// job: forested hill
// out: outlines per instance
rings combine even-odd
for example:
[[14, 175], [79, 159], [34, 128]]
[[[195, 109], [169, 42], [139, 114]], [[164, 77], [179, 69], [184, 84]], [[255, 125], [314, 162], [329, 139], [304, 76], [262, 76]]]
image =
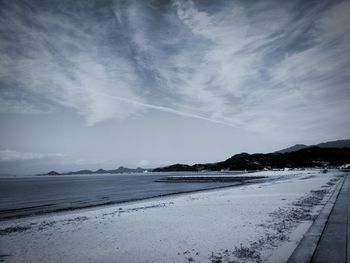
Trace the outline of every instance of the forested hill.
[[153, 169], [153, 171], [158, 172], [181, 171], [199, 171], [206, 170], [210, 171], [231, 170], [258, 170], [266, 168], [295, 168], [329, 166], [339, 166], [350, 162], [350, 148], [345, 147], [343, 148], [331, 148], [309, 147], [297, 151], [281, 153], [276, 152], [264, 154], [259, 153], [253, 154], [243, 153], [237, 154], [226, 160], [221, 162], [213, 163], [189, 165], [183, 164], [175, 164], [170, 166]]

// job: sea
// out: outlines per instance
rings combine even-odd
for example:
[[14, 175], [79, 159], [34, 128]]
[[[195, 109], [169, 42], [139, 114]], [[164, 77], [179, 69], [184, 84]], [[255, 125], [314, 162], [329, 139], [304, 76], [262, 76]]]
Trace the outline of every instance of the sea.
[[[108, 205], [169, 195], [233, 186], [238, 183], [233, 182], [223, 183], [217, 182], [195, 183], [179, 183], [157, 182], [155, 181], [168, 176], [184, 176], [182, 175], [199, 176], [207, 175], [209, 176], [222, 175], [221, 173], [205, 172], [198, 173], [184, 172], [175, 172], [171, 173], [146, 173], [124, 174], [110, 174], [76, 175], [40, 176], [0, 177], [0, 220], [46, 213], [77, 209], [104, 205]], [[231, 172], [235, 175], [240, 174], [240, 172]]]

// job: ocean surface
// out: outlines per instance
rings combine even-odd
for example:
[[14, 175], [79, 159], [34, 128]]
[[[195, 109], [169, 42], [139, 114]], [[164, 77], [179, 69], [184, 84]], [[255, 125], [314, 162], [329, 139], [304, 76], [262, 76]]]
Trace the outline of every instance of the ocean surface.
[[196, 175], [200, 176], [207, 175], [219, 175], [219, 173], [185, 173], [153, 173], [131, 174], [93, 175], [34, 176], [26, 177], [16, 177], [0, 178], [0, 220], [10, 218], [73, 209], [118, 203], [172, 194], [202, 190], [228, 186], [238, 184], [234, 182], [226, 183], [175, 183], [155, 182], [155, 180], [171, 175]]

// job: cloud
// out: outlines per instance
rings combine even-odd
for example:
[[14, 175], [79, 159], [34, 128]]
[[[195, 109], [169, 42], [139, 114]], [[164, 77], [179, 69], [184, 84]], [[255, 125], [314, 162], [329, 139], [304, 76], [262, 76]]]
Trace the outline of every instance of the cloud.
[[47, 154], [34, 153], [26, 152], [20, 152], [13, 150], [0, 150], [0, 162], [4, 162], [23, 161], [35, 161], [44, 159], [49, 158], [57, 158], [64, 157], [62, 156], [64, 155], [55, 153]]
[[[342, 116], [349, 116], [350, 92], [348, 88], [350, 59], [349, 1], [308, 3], [296, 1], [292, 3], [279, 3], [268, 1], [254, 3], [219, 1], [214, 6], [200, 1], [185, 1], [175, 0], [170, 2], [114, 1], [112, 5], [98, 5], [92, 2], [87, 6], [76, 4], [74, 12], [67, 12], [67, 7], [60, 9], [65, 4], [44, 8], [9, 2], [2, 10], [0, 29], [7, 37], [0, 39], [0, 79], [8, 89], [0, 94], [3, 104], [1, 112], [16, 111], [40, 112], [51, 108], [37, 105], [51, 104], [70, 108], [84, 116], [88, 124], [92, 125], [104, 120], [129, 118], [155, 110], [227, 125], [266, 134], [312, 136], [315, 130], [333, 126], [323, 136], [330, 136], [346, 122]], [[20, 97], [21, 93], [34, 94], [34, 97]]]
[[50, 105], [42, 105], [46, 107], [45, 108], [41, 107], [39, 107], [36, 105], [25, 100], [17, 99], [9, 99], [1, 98], [0, 96], [0, 113], [6, 113], [27, 114], [41, 114], [50, 113], [51, 109]]
[[[161, 86], [161, 93], [167, 96], [167, 108], [174, 112], [181, 112], [188, 116], [200, 116], [208, 120], [256, 131], [274, 132], [279, 126], [291, 128], [286, 121], [287, 116], [294, 113], [296, 108], [309, 109], [310, 102], [305, 95], [307, 91], [302, 89], [304, 79], [297, 79], [298, 70], [286, 68], [287, 60], [292, 56], [304, 56], [305, 49], [289, 48], [294, 41], [313, 42], [304, 29], [314, 25], [324, 15], [315, 7], [295, 21], [297, 14], [288, 6], [277, 6], [270, 3], [245, 6], [235, 3], [226, 3], [216, 12], [200, 10], [197, 2], [185, 1], [174, 1], [170, 11], [159, 18], [147, 10], [147, 6], [134, 1], [126, 8], [124, 16], [120, 13], [120, 5], [116, 10], [118, 19], [122, 20], [134, 49], [138, 63], [146, 72], [152, 71], [157, 85]], [[297, 68], [307, 74], [314, 69], [315, 64], [308, 64], [307, 69]], [[311, 74], [307, 81], [315, 83], [315, 78]], [[165, 28], [155, 26], [159, 19]], [[296, 123], [301, 124], [306, 120], [300, 117]], [[325, 98], [321, 97], [319, 103], [323, 103]], [[281, 77], [284, 72], [288, 79]], [[315, 94], [320, 91], [310, 89]], [[308, 117], [316, 113], [312, 111]], [[315, 46], [311, 46], [305, 50], [311, 49]], [[320, 50], [324, 55], [326, 50]], [[290, 72], [296, 72], [295, 76]]]
[[[120, 96], [142, 102], [142, 98], [136, 95], [133, 88], [139, 85], [138, 78], [129, 62], [122, 55], [109, 58], [99, 53], [105, 52], [99, 42], [98, 29], [91, 30], [88, 18], [79, 13], [69, 15], [65, 13], [44, 11], [24, 4], [9, 3], [2, 11], [0, 30], [7, 36], [0, 40], [1, 61], [0, 66], [2, 80], [14, 96], [23, 93], [30, 93], [54, 104], [76, 109], [78, 113], [84, 116], [90, 124], [112, 118], [124, 118], [139, 111], [139, 108], [131, 104], [109, 99], [105, 94]], [[33, 102], [27, 99], [22, 99], [18, 101], [7, 99], [6, 104], [1, 107], [2, 111], [20, 112], [19, 107], [30, 108], [32, 113], [37, 113], [38, 102]], [[80, 23], [79, 19], [84, 19], [86, 25]], [[30, 107], [30, 103], [35, 105]]]
[[176, 110], [172, 108], [161, 106], [145, 103], [143, 103], [125, 98], [108, 95], [101, 94], [100, 95], [105, 96], [112, 100], [115, 100], [127, 103], [128, 104], [137, 106], [150, 110], [154, 110], [175, 114], [181, 116], [209, 121], [215, 123], [217, 123], [234, 127], [234, 124], [228, 123], [222, 120], [218, 119], [205, 117], [197, 114], [179, 110]]
[[47, 172], [51, 170], [67, 171], [72, 170], [82, 169], [82, 168], [86, 169], [91, 167], [95, 167], [99, 164], [101, 164], [101, 162], [98, 163], [93, 160], [88, 161], [80, 158], [76, 158], [72, 156], [64, 154], [58, 153], [48, 153], [30, 152], [26, 152], [9, 149], [0, 150], [0, 174], [31, 174]]
[[137, 167], [143, 167], [141, 168], [148, 167], [149, 167], [150, 163], [150, 161], [146, 160], [141, 160], [141, 161], [137, 163]]

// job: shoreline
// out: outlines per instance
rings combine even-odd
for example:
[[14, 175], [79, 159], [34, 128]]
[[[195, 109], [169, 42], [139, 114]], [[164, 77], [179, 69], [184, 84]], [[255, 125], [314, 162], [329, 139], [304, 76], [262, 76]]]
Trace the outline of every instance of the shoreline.
[[[263, 181], [252, 181], [255, 180], [259, 180], [268, 179], [264, 177], [265, 178], [252, 178], [251, 181], [240, 181], [232, 182], [232, 184], [228, 185], [219, 186], [215, 186], [207, 188], [190, 190], [186, 191], [182, 191], [171, 193], [165, 194], [161, 194], [153, 196], [142, 198], [129, 199], [124, 201], [112, 201], [99, 204], [93, 204], [80, 207], [68, 208], [60, 208], [50, 211], [44, 211], [35, 213], [20, 215], [9, 216], [5, 217], [1, 216], [1, 213], [9, 211], [15, 211], [13, 210], [6, 210], [0, 211], [0, 222], [5, 222], [13, 220], [29, 218], [34, 218], [39, 216], [48, 215], [53, 215], [62, 213], [67, 212], [83, 211], [88, 209], [99, 208], [103, 208], [117, 205], [121, 205], [133, 203], [143, 201], [152, 200], [165, 197], [178, 196], [185, 194], [197, 193], [202, 192], [208, 191], [213, 191], [226, 188], [237, 187], [250, 184], [263, 183]], [[177, 183], [175, 182], [168, 182], [171, 183]]]
[[[187, 175], [192, 173], [184, 173], [184, 175], [173, 175], [179, 173], [174, 173], [170, 172], [168, 176], [160, 179], [156, 179], [152, 182], [171, 184], [187, 184], [196, 183], [199, 185], [209, 183], [213, 185], [204, 186], [198, 189], [185, 190], [175, 191], [163, 194], [158, 194], [137, 198], [126, 198], [122, 200], [103, 200], [87, 201], [85, 205], [83, 200], [79, 200], [79, 205], [71, 205], [64, 207], [59, 207], [61, 204], [54, 203], [50, 204], [43, 203], [42, 205], [34, 206], [30, 206], [22, 208], [4, 209], [0, 211], [0, 222], [29, 217], [34, 217], [47, 214], [62, 213], [62, 212], [80, 210], [98, 207], [102, 207], [128, 203], [163, 197], [191, 193], [214, 190], [223, 188], [240, 186], [246, 184], [258, 183], [263, 181], [278, 180], [279, 178], [258, 175], [265, 172], [260, 171], [253, 173], [246, 174], [243, 176], [239, 171], [233, 174], [219, 175], [215, 173], [210, 173], [206, 176], [199, 176], [198, 178], [208, 179], [209, 178], [213, 178], [213, 180], [209, 180], [203, 181], [204, 180], [197, 181], [179, 180], [182, 178], [187, 178], [194, 179], [198, 176]], [[175, 178], [176, 181], [171, 180], [167, 180], [167, 178]], [[214, 185], [217, 183], [222, 183], [222, 185]], [[291, 174], [298, 173], [298, 171], [295, 171]]]
[[[146, 197], [125, 199], [120, 201], [95, 201], [99, 203], [92, 203], [80, 206], [72, 207], [64, 207], [41, 211], [35, 212], [25, 212], [26, 209], [35, 209], [35, 207], [22, 208], [16, 209], [9, 209], [0, 211], [0, 218], [0, 222], [5, 222], [7, 221], [25, 218], [33, 218], [44, 215], [53, 215], [57, 213], [71, 212], [78, 211], [83, 211], [87, 209], [100, 208], [132, 203], [147, 200], [152, 200], [165, 197], [172, 196], [194, 193], [198, 192], [209, 191], [228, 188], [233, 187], [238, 187], [244, 185], [266, 182], [276, 180], [278, 181], [288, 179], [288, 176], [292, 176], [296, 174], [307, 174], [311, 172], [319, 172], [319, 169], [309, 169], [311, 170], [297, 171], [261, 171], [253, 173], [250, 173], [242, 177], [251, 178], [251, 179], [244, 181], [227, 182], [223, 185], [210, 186], [206, 188], [197, 189], [189, 190], [179, 191], [163, 194], [158, 194]], [[10, 213], [12, 211], [23, 211], [23, 214], [17, 214], [6, 216], [2, 216], [1, 214]], [[270, 177], [269, 174], [275, 174], [278, 173], [283, 173], [283, 176], [275, 176]], [[233, 177], [242, 178], [241, 174], [237, 173], [236, 176], [232, 175], [226, 177]], [[175, 176], [171, 175], [168, 177], [176, 177], [178, 178], [182, 177], [186, 178], [187, 176], [179, 175], [181, 176]], [[168, 181], [165, 183], [174, 184], [179, 183], [175, 182]], [[174, 174], [172, 171], [167, 174]], [[53, 206], [51, 204], [43, 206]], [[179, 182], [184, 183], [189, 184], [188, 182]], [[41, 206], [38, 206], [40, 210]], [[231, 183], [228, 185], [226, 184]]]
[[[0, 255], [6, 255], [4, 262], [96, 262], [190, 262], [209, 262], [213, 259], [220, 259], [224, 262], [254, 262], [258, 259], [264, 262], [284, 262], [289, 256], [323, 206], [343, 175], [337, 171], [325, 175], [313, 170], [313, 172], [288, 176], [284, 173], [279, 175], [285, 176], [287, 180], [272, 180], [257, 184], [246, 184], [235, 187], [175, 195], [109, 206], [24, 218], [5, 222], [0, 230]], [[35, 240], [34, 244], [29, 240]]]

